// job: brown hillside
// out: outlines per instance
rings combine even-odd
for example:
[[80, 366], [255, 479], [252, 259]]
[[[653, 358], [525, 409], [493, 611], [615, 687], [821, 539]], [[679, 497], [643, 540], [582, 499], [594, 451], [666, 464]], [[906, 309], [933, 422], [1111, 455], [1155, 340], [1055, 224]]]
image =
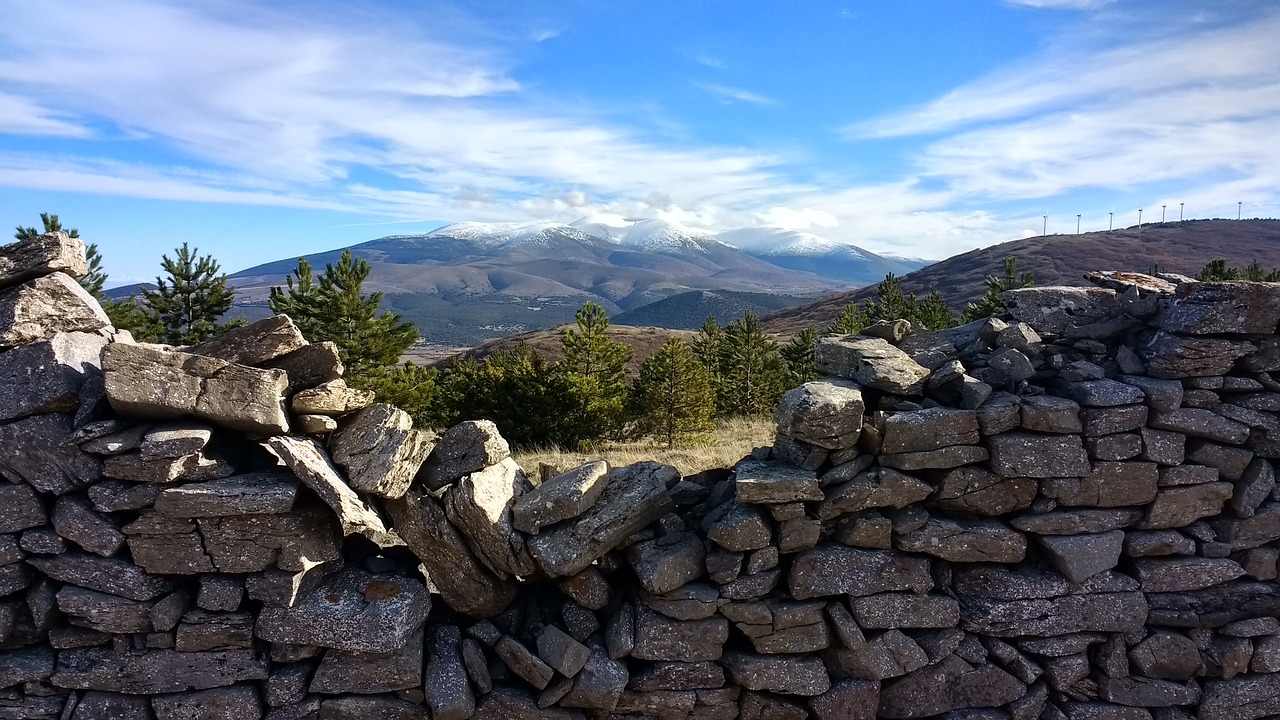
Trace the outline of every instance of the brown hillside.
[[[985, 293], [984, 277], [1003, 274], [1003, 259], [1009, 255], [1017, 258], [1019, 272], [1033, 272], [1036, 285], [1086, 285], [1084, 273], [1095, 270], [1128, 270], [1145, 272], [1157, 265], [1163, 271], [1193, 275], [1213, 259], [1224, 258], [1239, 268], [1256, 259], [1265, 269], [1280, 267], [1280, 220], [1199, 220], [1148, 225], [1105, 232], [1025, 238], [957, 255], [901, 277], [903, 290], [920, 295], [936, 288], [956, 311]], [[874, 285], [853, 291], [832, 295], [815, 302], [774, 312], [763, 318], [768, 331], [789, 336], [812, 324], [821, 328], [830, 323], [849, 302], [860, 302], [876, 294]]]
[[[489, 341], [460, 353], [433, 363], [434, 367], [444, 367], [451, 359], [472, 357], [482, 359], [496, 352], [513, 349], [523, 342], [552, 362], [564, 358], [560, 339], [565, 329], [576, 326], [572, 325], [561, 325], [556, 327], [520, 333]], [[661, 328], [611, 325], [606, 334], [613, 340], [631, 347], [633, 351], [627, 367], [628, 376], [634, 377], [639, 374], [640, 365], [657, 351], [669, 337], [674, 336], [691, 339], [696, 333], [690, 331], [672, 330]]]

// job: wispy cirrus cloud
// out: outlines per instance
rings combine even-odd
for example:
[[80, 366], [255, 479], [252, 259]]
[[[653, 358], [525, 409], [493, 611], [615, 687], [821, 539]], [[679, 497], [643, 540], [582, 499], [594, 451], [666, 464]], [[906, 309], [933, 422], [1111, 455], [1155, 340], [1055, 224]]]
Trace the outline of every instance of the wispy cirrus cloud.
[[1011, 5], [1022, 6], [1039, 9], [1058, 9], [1091, 10], [1100, 8], [1112, 4], [1116, 0], [1004, 0]]
[[749, 90], [719, 84], [697, 81], [693, 81], [693, 85], [706, 92], [718, 101], [726, 103], [737, 102], [766, 106], [777, 104], [777, 100]]

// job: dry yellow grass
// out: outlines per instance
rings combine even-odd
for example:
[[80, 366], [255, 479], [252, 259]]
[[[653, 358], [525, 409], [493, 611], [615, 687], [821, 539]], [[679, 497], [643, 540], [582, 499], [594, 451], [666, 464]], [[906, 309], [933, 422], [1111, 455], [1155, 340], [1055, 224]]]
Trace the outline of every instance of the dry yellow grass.
[[610, 443], [590, 453], [577, 453], [557, 448], [537, 449], [514, 453], [514, 458], [536, 482], [540, 476], [539, 467], [544, 462], [560, 470], [566, 470], [593, 460], [606, 460], [613, 466], [623, 466], [648, 459], [673, 465], [685, 476], [711, 469], [731, 467], [757, 447], [772, 445], [775, 424], [770, 417], [735, 418], [718, 422], [716, 430], [697, 442], [670, 448], [661, 443], [650, 441], [623, 443]]

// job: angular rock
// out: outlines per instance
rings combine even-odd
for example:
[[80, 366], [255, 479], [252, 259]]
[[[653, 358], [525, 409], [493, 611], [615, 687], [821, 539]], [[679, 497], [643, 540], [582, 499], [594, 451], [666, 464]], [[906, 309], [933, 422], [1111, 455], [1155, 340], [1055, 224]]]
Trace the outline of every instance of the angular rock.
[[1206, 680], [1197, 716], [1198, 720], [1251, 720], [1269, 717], [1280, 713], [1280, 674], [1260, 674], [1256, 675], [1242, 675], [1230, 680]]
[[283, 371], [258, 369], [213, 358], [144, 346], [113, 343], [103, 351], [102, 362], [108, 400], [116, 411], [125, 415], [138, 415], [151, 418], [176, 418], [189, 415], [253, 435], [264, 436], [279, 435], [288, 432], [289, 427], [282, 396], [287, 386], [287, 377]]
[[445, 603], [456, 611], [475, 617], [486, 617], [498, 614], [516, 597], [517, 589], [513, 582], [499, 579], [475, 557], [461, 534], [448, 521], [442, 506], [435, 496], [413, 487], [403, 497], [384, 503], [397, 532], [422, 563], [427, 575]]
[[581, 711], [552, 708], [540, 708], [534, 697], [521, 690], [505, 687], [498, 687], [481, 701], [473, 720], [584, 720]]
[[560, 474], [537, 487], [515, 498], [511, 506], [514, 527], [523, 532], [535, 534], [543, 527], [580, 516], [593, 506], [605, 489], [609, 468], [605, 461], [594, 461]]
[[[845, 514], [860, 512], [869, 508], [884, 507], [901, 508], [924, 500], [933, 490], [932, 486], [916, 478], [893, 469], [883, 468], [871, 468], [848, 481], [828, 488], [824, 501], [818, 506], [817, 515], [820, 520], [830, 520]], [[956, 473], [963, 472], [967, 469], [952, 471]]]
[[562, 577], [576, 574], [645, 526], [671, 511], [675, 507], [666, 488], [680, 478], [679, 472], [670, 466], [652, 462], [644, 462], [610, 470], [605, 490], [590, 511], [579, 517], [546, 530], [528, 540], [529, 550], [540, 567], [551, 577]]
[[463, 422], [451, 428], [439, 437], [435, 446], [421, 467], [416, 480], [432, 490], [437, 490], [452, 484], [471, 473], [499, 463], [510, 455], [509, 446], [499, 433], [496, 426], [490, 420]]
[[1254, 458], [1236, 483], [1232, 501], [1232, 508], [1238, 517], [1251, 517], [1265, 500], [1274, 493], [1277, 485], [1274, 468], [1271, 462], [1263, 458]]
[[494, 647], [495, 652], [509, 669], [538, 689], [545, 690], [555, 675], [553, 669], [540, 659], [524, 645], [509, 636], [503, 636]]
[[996, 637], [1040, 636], [1046, 637], [1081, 631], [1127, 633], [1141, 629], [1146, 621], [1148, 604], [1142, 592], [1102, 592], [1097, 593], [1017, 600], [1004, 600], [976, 595], [968, 595], [960, 597], [962, 612], [961, 627], [969, 632]]
[[294, 474], [334, 511], [346, 535], [367, 533], [384, 534], [387, 529], [381, 518], [357, 496], [344, 480], [323, 449], [316, 441], [306, 438], [276, 436], [269, 439], [265, 445], [284, 462]]
[[793, 559], [788, 580], [791, 596], [797, 600], [844, 594], [859, 596], [887, 592], [908, 592], [925, 593], [933, 587], [929, 559], [886, 551], [857, 549], [834, 544], [822, 544], [798, 555]]
[[83, 276], [88, 272], [85, 247], [81, 239], [70, 237], [66, 231], [56, 231], [0, 246], [0, 288], [5, 288], [36, 278], [60, 272], [73, 277]]
[[984, 447], [968, 445], [955, 445], [931, 451], [927, 451], [881, 455], [879, 460], [882, 465], [903, 470], [948, 469], [986, 461], [990, 457], [988, 452]]
[[54, 274], [36, 278], [14, 288], [0, 291], [0, 351], [52, 338], [56, 333], [69, 332], [96, 333], [110, 327], [111, 323], [98, 302], [73, 279], [65, 274]]
[[1159, 475], [1155, 464], [1143, 462], [1098, 462], [1093, 464], [1093, 473], [1081, 478], [1048, 478], [1041, 485], [1041, 494], [1065, 506], [1116, 507], [1142, 505], [1150, 502], [1156, 498]]
[[186, 352], [219, 359], [243, 365], [260, 366], [307, 346], [307, 341], [289, 315], [280, 314], [220, 334], [216, 337], [186, 348]]
[[779, 504], [801, 501], [822, 500], [824, 496], [815, 473], [786, 463], [745, 459], [735, 466], [735, 493], [739, 502], [749, 504]]
[[263, 717], [264, 709], [256, 687], [250, 684], [239, 684], [234, 686], [186, 693], [163, 695], [152, 698], [151, 704], [157, 720], [253, 720]]
[[1097, 379], [1077, 382], [1067, 382], [1061, 383], [1060, 389], [1064, 395], [1085, 407], [1112, 407], [1142, 403], [1145, 398], [1144, 392], [1135, 386], [1108, 379]]
[[628, 684], [629, 674], [625, 663], [611, 659], [603, 647], [594, 643], [591, 648], [591, 655], [583, 669], [575, 678], [572, 689], [560, 702], [561, 707], [574, 707], [589, 708], [608, 711], [616, 707]]
[[213, 611], [235, 611], [240, 607], [244, 593], [244, 581], [234, 576], [216, 575], [207, 575], [200, 578], [200, 588], [197, 598], [197, 605], [203, 609]]
[[119, 558], [105, 558], [83, 553], [70, 552], [49, 558], [30, 558], [27, 562], [49, 577], [64, 582], [138, 601], [150, 601], [172, 590], [174, 585], [167, 579], [146, 574], [138, 567], [126, 560]]
[[1223, 338], [1195, 337], [1157, 332], [1139, 349], [1139, 354], [1146, 363], [1148, 372], [1153, 378], [1172, 379], [1224, 375], [1228, 373], [1237, 360], [1256, 351], [1256, 346], [1248, 342], [1231, 340]]
[[1026, 537], [999, 522], [991, 520], [976, 520], [948, 519], [933, 517], [921, 528], [897, 538], [896, 543], [898, 548], [909, 552], [920, 552], [953, 562], [979, 562], [1018, 563], [1024, 559], [1027, 547]]
[[993, 665], [983, 664], [974, 667], [953, 654], [943, 659], [941, 663], [917, 670], [897, 680], [884, 684], [880, 693], [878, 718], [924, 718], [963, 708], [985, 708], [1002, 706], [1016, 700], [1026, 692], [1026, 686], [1015, 677]]
[[693, 533], [684, 532], [634, 544], [628, 550], [628, 559], [646, 591], [658, 595], [673, 591], [705, 575], [706, 550], [700, 538]]
[[336, 343], [329, 341], [307, 345], [265, 363], [263, 367], [284, 370], [288, 376], [287, 394], [292, 395], [300, 391], [341, 377], [344, 369]]
[[529, 491], [532, 487], [523, 471], [513, 459], [507, 458], [498, 464], [466, 476], [446, 491], [444, 497], [445, 512], [450, 521], [463, 532], [481, 560], [499, 575], [526, 576], [533, 574], [536, 568], [525, 542], [525, 536], [514, 528], [511, 507], [514, 499]]
[[953, 628], [959, 624], [959, 605], [954, 599], [943, 595], [923, 595], [899, 593], [887, 593], [853, 598], [852, 603], [853, 614], [859, 626], [865, 629], [920, 628]]
[[770, 544], [772, 534], [770, 524], [758, 507], [744, 504], [735, 499], [715, 509], [704, 518], [703, 525], [709, 539], [730, 552], [744, 552], [762, 549]]
[[1141, 558], [1134, 561], [1138, 577], [1144, 591], [1152, 593], [1195, 591], [1228, 582], [1244, 575], [1244, 570], [1234, 561], [1223, 558], [1193, 558]]
[[196, 453], [177, 458], [148, 458], [135, 451], [106, 458], [102, 467], [103, 476], [117, 479], [164, 484], [182, 481], [198, 481], [225, 477], [234, 473], [234, 468], [220, 457]]
[[62, 688], [138, 694], [158, 694], [229, 686], [241, 681], [266, 680], [268, 675], [265, 659], [260, 653], [248, 650], [182, 653], [172, 650], [150, 650], [140, 654], [117, 653], [107, 647], [59, 651], [52, 684]]
[[308, 435], [326, 435], [338, 429], [338, 423], [334, 418], [321, 415], [294, 415], [293, 421], [295, 432]]
[[988, 438], [991, 455], [991, 470], [1002, 477], [1022, 477], [1039, 478], [1062, 477], [1079, 477], [1090, 474], [1092, 468], [1079, 436], [1072, 435], [1043, 435], [1020, 431], [1011, 431]]
[[948, 471], [942, 477], [932, 501], [933, 505], [945, 509], [983, 516], [998, 516], [1024, 509], [1029, 506], [1035, 498], [1038, 488], [1036, 480], [1029, 478], [1003, 478], [981, 467], [969, 466]]
[[821, 337], [815, 347], [815, 367], [819, 372], [852, 380], [859, 385], [898, 394], [916, 394], [931, 372], [905, 353], [882, 339], [857, 336]]
[[476, 707], [476, 696], [469, 681], [461, 650], [461, 636], [457, 627], [452, 625], [440, 625], [435, 628], [430, 644], [424, 682], [425, 701], [435, 720], [465, 720], [474, 714]]
[[689, 621], [674, 620], [640, 606], [636, 611], [635, 644], [630, 654], [634, 658], [645, 660], [691, 662], [720, 660], [728, 636], [729, 626], [725, 617], [715, 616], [701, 620]]
[[282, 473], [261, 472], [237, 475], [210, 481], [164, 488], [155, 499], [155, 508], [159, 513], [174, 517], [190, 518], [287, 513], [292, 509], [298, 494], [299, 484], [296, 478]]
[[778, 432], [789, 437], [826, 449], [835, 450], [855, 447], [861, 431], [862, 419], [865, 408], [860, 387], [855, 383], [837, 377], [808, 382], [784, 394], [774, 416]]
[[251, 613], [245, 612], [216, 613], [199, 610], [186, 612], [177, 628], [174, 637], [174, 649], [185, 652], [192, 652], [218, 650], [232, 650], [251, 647], [253, 643], [254, 619]]
[[1080, 412], [1080, 405], [1075, 401], [1050, 395], [1022, 397], [1019, 402], [1021, 414], [1021, 427], [1027, 430], [1061, 434], [1081, 433], [1082, 427]]
[[424, 645], [423, 629], [420, 627], [410, 635], [402, 647], [387, 653], [365, 653], [331, 649], [326, 652], [323, 660], [317, 668], [310, 684], [310, 692], [325, 694], [358, 693], [362, 694], [387, 693], [421, 687], [423, 683], [423, 667]]
[[886, 454], [927, 451], [955, 445], [972, 445], [978, 443], [979, 435], [976, 415], [973, 411], [942, 408], [934, 408], [922, 410], [896, 413], [885, 418], [882, 443], [880, 452]]
[[1232, 445], [1241, 445], [1249, 436], [1249, 428], [1245, 425], [1228, 419], [1209, 410], [1196, 408], [1183, 408], [1169, 413], [1154, 412], [1149, 420], [1150, 427], [1177, 432], [1194, 437], [1199, 437]]
[[178, 421], [156, 425], [145, 433], [139, 447], [141, 455], [148, 458], [177, 458], [201, 452], [212, 439], [213, 430], [209, 425], [187, 421]]
[[0, 482], [0, 506], [6, 509], [0, 516], [0, 532], [11, 533], [43, 525], [47, 522], [48, 517], [44, 506], [39, 497], [30, 486], [5, 483]]
[[125, 537], [119, 530], [115, 524], [95, 511], [86, 497], [74, 496], [64, 496], [55, 503], [52, 521], [55, 531], [62, 537], [75, 543], [84, 549], [104, 557], [113, 555], [125, 544]]
[[71, 720], [104, 720], [108, 718], [115, 720], [151, 720], [152, 716], [148, 698], [144, 696], [134, 696], [112, 693], [91, 691], [84, 693], [71, 715]]
[[374, 403], [374, 392], [352, 388], [341, 378], [325, 382], [315, 387], [300, 391], [291, 398], [290, 408], [294, 414], [309, 414], [338, 417], [363, 409]]
[[318, 720], [428, 720], [427, 711], [421, 704], [388, 696], [371, 696], [349, 695], [348, 696], [325, 698], [320, 705]]
[[431, 449], [429, 433], [413, 428], [412, 418], [405, 412], [387, 404], [379, 403], [370, 406], [343, 420], [330, 442], [333, 462], [346, 471], [349, 485], [357, 491], [389, 498], [397, 498], [404, 494]]
[[1189, 680], [1199, 672], [1202, 662], [1199, 649], [1194, 641], [1183, 635], [1168, 631], [1157, 631], [1133, 647], [1128, 653], [1130, 663], [1144, 677], [1185, 682]]
[[1126, 536], [1123, 531], [1114, 530], [1106, 533], [1054, 536], [1042, 536], [1038, 538], [1051, 564], [1069, 580], [1074, 583], [1080, 583], [1097, 574], [1115, 568], [1118, 564]]
[[98, 335], [82, 333], [58, 333], [49, 340], [34, 343], [0, 354], [0, 421], [7, 421], [39, 413], [71, 412], [78, 407], [80, 390], [91, 378], [100, 377], [100, 355], [108, 339]]
[[429, 594], [421, 584], [407, 578], [373, 574], [354, 568], [347, 568], [329, 578], [292, 608], [263, 607], [258, 617], [257, 636], [272, 642], [319, 646], [360, 652], [387, 653], [402, 648], [411, 636], [424, 622], [430, 607]]
[[1115, 291], [1110, 289], [1077, 287], [1054, 287], [1050, 286], [1011, 290], [1001, 294], [1000, 298], [1014, 318], [1029, 325], [1039, 334], [1062, 335], [1071, 328], [1104, 322], [1121, 314]]
[[765, 656], [731, 651], [726, 653], [721, 663], [736, 684], [751, 690], [806, 696], [818, 696], [830, 690], [830, 679], [821, 661], [816, 656]]
[[1084, 436], [1089, 437], [1104, 436], [1135, 431], [1145, 427], [1150, 410], [1144, 405], [1134, 405], [1086, 408], [1081, 414]]
[[59, 610], [69, 616], [74, 624], [102, 632], [120, 634], [153, 632], [154, 627], [150, 616], [151, 605], [74, 586], [67, 585], [57, 592], [57, 605]]
[[18, 650], [7, 650], [0, 658], [0, 688], [8, 688], [25, 683], [37, 684], [47, 679], [53, 674], [55, 662], [55, 653], [48, 646], [37, 646]]
[[538, 656], [551, 667], [564, 676], [571, 677], [582, 669], [590, 655], [588, 648], [560, 629], [552, 625], [548, 625], [538, 635], [536, 640]]
[[1168, 466], [1175, 466], [1181, 464], [1185, 459], [1186, 436], [1180, 433], [1165, 431], [1145, 427], [1140, 430], [1143, 446], [1142, 459], [1156, 462], [1161, 465]]
[[1231, 483], [1219, 482], [1212, 482], [1186, 486], [1162, 488], [1147, 511], [1146, 517], [1140, 526], [1141, 529], [1183, 528], [1201, 518], [1217, 515], [1234, 493], [1234, 488]]
[[1273, 334], [1280, 319], [1280, 290], [1272, 283], [1231, 281], [1227, 282], [1196, 282], [1179, 285], [1172, 298], [1162, 299], [1159, 312], [1151, 322], [1163, 331], [1192, 335], [1233, 334]]
[[883, 633], [870, 641], [858, 644], [847, 650], [840, 650], [828, 653], [825, 658], [839, 673], [854, 677], [875, 680], [883, 680], [904, 675], [929, 664], [930, 657], [916, 642], [895, 628]]
[[1100, 533], [1128, 527], [1138, 523], [1142, 516], [1142, 510], [1135, 508], [1121, 509], [1089, 509], [1056, 511], [1035, 515], [1021, 515], [1009, 521], [1010, 525], [1019, 530], [1039, 535], [1071, 535], [1081, 533]]
[[201, 518], [196, 522], [207, 555], [218, 571], [226, 573], [243, 573], [264, 571], [273, 565], [288, 571], [301, 571], [320, 563], [337, 561], [342, 557], [339, 536], [329, 513], [315, 506], [278, 515], [248, 515]]

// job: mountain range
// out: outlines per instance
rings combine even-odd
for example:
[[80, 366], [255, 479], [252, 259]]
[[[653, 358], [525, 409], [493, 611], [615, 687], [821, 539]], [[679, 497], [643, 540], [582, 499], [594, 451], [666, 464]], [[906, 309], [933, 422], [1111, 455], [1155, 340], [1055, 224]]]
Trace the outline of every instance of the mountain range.
[[[585, 301], [597, 302], [614, 316], [667, 300], [671, 314], [650, 313], [642, 318], [649, 323], [672, 327], [690, 327], [690, 317], [722, 314], [728, 310], [703, 312], [705, 303], [749, 308], [762, 313], [882, 279], [886, 273], [906, 273], [928, 261], [887, 257], [812, 234], [774, 228], [751, 228], [712, 233], [657, 219], [625, 220], [618, 216], [596, 216], [573, 223], [456, 223], [426, 234], [388, 236], [350, 247], [355, 255], [368, 261], [372, 271], [365, 289], [384, 293], [384, 305], [414, 322], [432, 344], [468, 346], [516, 332], [569, 322]], [[230, 281], [237, 289], [237, 310], [252, 318], [264, 314], [270, 287], [282, 284], [297, 264], [296, 256], [260, 265], [230, 275]], [[318, 272], [339, 258], [343, 248], [306, 256]]]

